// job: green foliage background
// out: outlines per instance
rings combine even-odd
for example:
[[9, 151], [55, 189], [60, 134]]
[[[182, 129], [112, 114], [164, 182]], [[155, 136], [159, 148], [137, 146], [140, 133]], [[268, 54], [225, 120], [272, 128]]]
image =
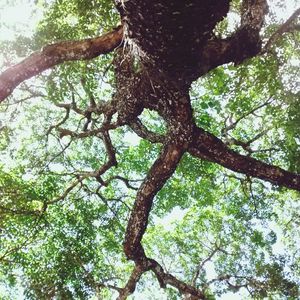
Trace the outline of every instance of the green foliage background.
[[[67, 136], [61, 139], [53, 126], [64, 118], [65, 111], [58, 107], [57, 103], [69, 103], [73, 98], [80, 108], [86, 108], [91, 94], [98, 101], [109, 101], [114, 91], [112, 55], [105, 55], [90, 61], [66, 63], [27, 81], [1, 106], [0, 147], [1, 151], [0, 184], [0, 265], [1, 299], [17, 299], [17, 290], [22, 291], [24, 299], [52, 299], [55, 293], [57, 299], [112, 299], [117, 294], [105, 285], [124, 286], [133, 266], [124, 257], [122, 247], [125, 228], [137, 189], [127, 188], [124, 182], [113, 180], [108, 186], [99, 188], [98, 181], [88, 179], [71, 191], [66, 198], [45, 207], [45, 203], [60, 197], [73, 180], [75, 171], [93, 171], [107, 160], [102, 141], [96, 137], [71, 140]], [[214, 164], [185, 155], [173, 176], [156, 197], [148, 230], [143, 240], [148, 255], [155, 258], [170, 272], [186, 282], [192, 282], [198, 265], [203, 266], [194, 285], [205, 290], [209, 299], [220, 299], [228, 292], [238, 292], [238, 287], [247, 284], [248, 291], [244, 288], [243, 299], [298, 299], [300, 282], [299, 255], [299, 193], [281, 188], [231, 172]], [[232, 144], [232, 148], [271, 164], [277, 165], [294, 172], [300, 172], [300, 118], [299, 89], [300, 33], [295, 32], [280, 39], [269, 54], [252, 59], [237, 67], [230, 64], [216, 69], [194, 83], [190, 92], [197, 124], [225, 140], [236, 139], [246, 143], [265, 130], [264, 135], [250, 143], [251, 152], [240, 146]], [[20, 36], [15, 40], [1, 42], [2, 57], [11, 63], [51, 42], [92, 37], [107, 31], [118, 24], [118, 16], [112, 1], [57, 0], [53, 1], [33, 1], [36, 8], [45, 11], [32, 37]], [[104, 174], [104, 180], [118, 175], [132, 180], [131, 185], [137, 188], [160, 151], [160, 146], [137, 138], [129, 128], [123, 127], [111, 132], [111, 138], [117, 154], [118, 166]], [[172, 288], [161, 291], [151, 274], [146, 274], [138, 285], [138, 293], [131, 299], [181, 299]], [[165, 125], [159, 116], [149, 111], [144, 111], [142, 117], [144, 124], [153, 131], [164, 135]], [[71, 130], [81, 129], [84, 121], [72, 112], [64, 126]], [[269, 36], [280, 25], [274, 16], [267, 21], [264, 35]], [[230, 30], [229, 23], [224, 21], [218, 28], [217, 34], [226, 36]], [[233, 1], [232, 12], [238, 11], [239, 1]], [[230, 130], [225, 129], [237, 120], [236, 126]]]

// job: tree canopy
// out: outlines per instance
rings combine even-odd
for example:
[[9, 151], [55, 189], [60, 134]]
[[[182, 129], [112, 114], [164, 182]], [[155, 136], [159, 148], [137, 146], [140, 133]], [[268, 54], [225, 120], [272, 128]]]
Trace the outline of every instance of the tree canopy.
[[[115, 0], [40, 0], [30, 2], [33, 14], [43, 12], [32, 35], [23, 28], [9, 28], [16, 34], [0, 41], [0, 149], [0, 299], [177, 299], [227, 299], [237, 293], [239, 299], [300, 299], [299, 207], [300, 173], [300, 75], [300, 10], [296, 1], [272, 0]], [[18, 4], [22, 1], [6, 1], [0, 8]], [[0, 30], [9, 26], [0, 20]]]

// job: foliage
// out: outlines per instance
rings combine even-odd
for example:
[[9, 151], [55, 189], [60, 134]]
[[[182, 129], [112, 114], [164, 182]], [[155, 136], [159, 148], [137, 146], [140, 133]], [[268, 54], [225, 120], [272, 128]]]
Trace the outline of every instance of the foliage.
[[[15, 96], [1, 105], [0, 145], [1, 152], [0, 185], [0, 244], [0, 283], [8, 288], [0, 299], [17, 299], [12, 290], [22, 291], [24, 299], [112, 299], [117, 295], [116, 286], [125, 286], [133, 266], [125, 259], [122, 246], [128, 216], [133, 205], [137, 189], [161, 150], [161, 146], [137, 137], [128, 126], [120, 127], [112, 131], [110, 136], [118, 164], [96, 179], [87, 175], [109, 161], [103, 136], [97, 135], [81, 139], [64, 135], [59, 128], [82, 133], [84, 126], [91, 126], [80, 113], [66, 110], [61, 104], [76, 103], [76, 110], [86, 109], [94, 98], [100, 103], [107, 103], [116, 91], [113, 67], [113, 56], [109, 54], [92, 60], [66, 63], [21, 85]], [[300, 282], [299, 253], [296, 245], [299, 241], [298, 193], [229, 171], [211, 162], [199, 160], [185, 154], [175, 172], [155, 198], [149, 227], [143, 239], [147, 256], [156, 258], [168, 272], [204, 291], [208, 299], [220, 299], [227, 293], [237, 293], [246, 299], [298, 299]], [[294, 49], [300, 38], [299, 31], [285, 36], [274, 45], [271, 53], [251, 59], [239, 66], [231, 64], [221, 66], [194, 82], [190, 92], [196, 124], [217, 135], [232, 148], [244, 154], [295, 172], [300, 173], [299, 136], [300, 116], [299, 89], [294, 82], [299, 73], [299, 49]], [[119, 18], [112, 1], [58, 1], [34, 1], [45, 12], [32, 38], [24, 38], [2, 44], [1, 49], [13, 60], [52, 41], [80, 39], [100, 34], [115, 26]], [[138, 284], [138, 293], [145, 299], [181, 299], [181, 295], [171, 287], [162, 292], [151, 274], [146, 274]], [[140, 119], [149, 130], [163, 136], [166, 132], [166, 125], [160, 116], [145, 109]], [[227, 35], [230, 29], [225, 21], [218, 25], [219, 35]], [[278, 25], [274, 19], [264, 26], [268, 36]], [[95, 128], [103, 121], [99, 115], [91, 114]], [[233, 1], [232, 10], [239, 11], [239, 1]]]

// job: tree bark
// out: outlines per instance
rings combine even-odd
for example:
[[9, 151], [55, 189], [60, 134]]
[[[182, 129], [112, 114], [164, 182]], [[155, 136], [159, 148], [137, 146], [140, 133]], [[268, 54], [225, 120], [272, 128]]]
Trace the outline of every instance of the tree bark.
[[16, 65], [3, 72], [0, 76], [0, 103], [13, 92], [14, 89], [22, 82], [54, 66], [68, 61], [83, 60], [91, 59], [103, 54], [109, 53], [117, 47], [121, 46], [123, 38], [123, 27], [120, 26], [111, 32], [99, 37], [87, 39], [79, 41], [69, 41], [61, 42], [45, 46], [41, 51], [36, 52]]

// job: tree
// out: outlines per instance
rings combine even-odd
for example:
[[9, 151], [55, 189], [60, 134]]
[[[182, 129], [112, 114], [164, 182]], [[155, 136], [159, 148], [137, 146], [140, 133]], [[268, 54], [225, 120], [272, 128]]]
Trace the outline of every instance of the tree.
[[[125, 299], [137, 290], [142, 290], [144, 297], [153, 283], [160, 300], [165, 294], [168, 299], [213, 299], [229, 291], [246, 290], [254, 298], [295, 299], [299, 298], [299, 255], [295, 243], [299, 238], [297, 209], [300, 186], [299, 163], [299, 89], [286, 74], [297, 71], [299, 60], [299, 8], [281, 25], [274, 19], [264, 20], [268, 14], [267, 0], [153, 1], [73, 1], [44, 2], [45, 15], [32, 39], [19, 38], [17, 42], [20, 54], [38, 50], [17, 64], [9, 67], [0, 76], [0, 97], [5, 123], [2, 128], [1, 211], [2, 277], [7, 283], [23, 286], [27, 299], [88, 299], [92, 297]], [[175, 217], [176, 206], [184, 216], [175, 223], [164, 227], [168, 213]], [[16, 54], [16, 43], [8, 42], [1, 47], [7, 56]], [[238, 25], [230, 26], [228, 14], [241, 17]], [[281, 238], [284, 253], [276, 253], [276, 238]], [[109, 32], [95, 37], [100, 26]], [[128, 141], [133, 135], [140, 138], [136, 144]], [[4, 165], [12, 156], [13, 166]]]

